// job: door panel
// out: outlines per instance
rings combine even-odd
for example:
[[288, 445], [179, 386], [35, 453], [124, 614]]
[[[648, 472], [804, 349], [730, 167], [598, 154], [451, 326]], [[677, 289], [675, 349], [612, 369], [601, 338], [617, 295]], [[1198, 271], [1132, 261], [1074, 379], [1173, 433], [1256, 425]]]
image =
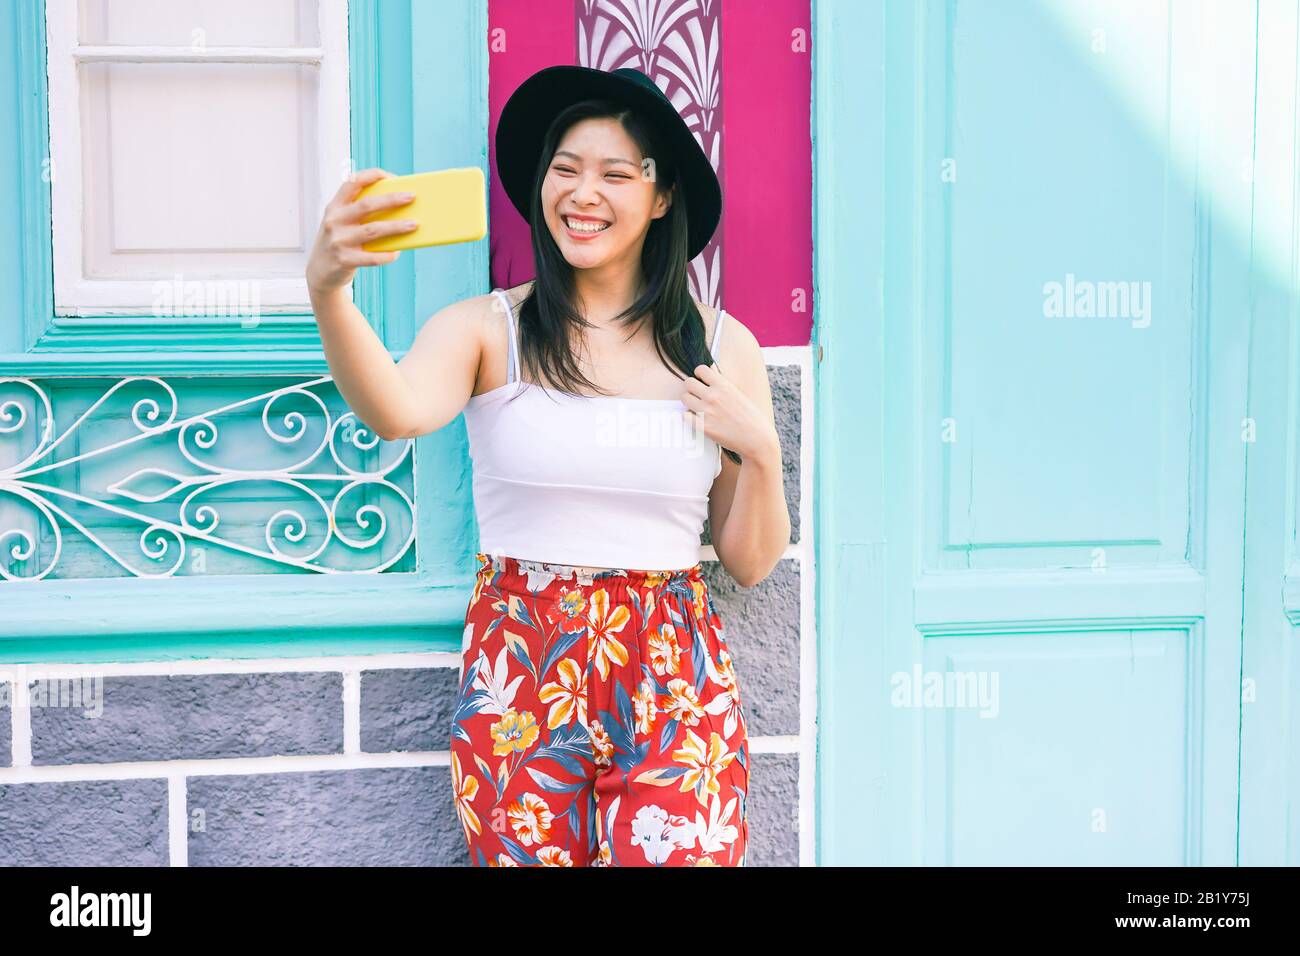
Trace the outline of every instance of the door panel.
[[923, 708], [925, 747], [926, 865], [1058, 865], [1066, 858], [1077, 864], [1183, 864], [1186, 859], [1189, 796], [1194, 787], [1185, 742], [1194, 739], [1199, 718], [1190, 693], [1192, 659], [1187, 632], [1154, 629], [1143, 631], [1075, 631], [1056, 633], [962, 635], [927, 638], [924, 645], [923, 673], [948, 678], [942, 705]]
[[[886, 3], [870, 5], [824, 4], [820, 66], [853, 95], [829, 89], [817, 112], [824, 131], [820, 200], [835, 208], [819, 232], [819, 423], [824, 433], [819, 545], [823, 554], [821, 862], [909, 864], [1229, 864], [1235, 861], [1246, 447], [1241, 426], [1246, 394], [1251, 186], [1238, 161], [1254, 149], [1255, 12], [1248, 5], [1060, 1], [1025, 4]], [[985, 688], [994, 711], [942, 696], [904, 707], [893, 696], [897, 685], [945, 685]], [[860, 307], [862, 285], [881, 292]]]

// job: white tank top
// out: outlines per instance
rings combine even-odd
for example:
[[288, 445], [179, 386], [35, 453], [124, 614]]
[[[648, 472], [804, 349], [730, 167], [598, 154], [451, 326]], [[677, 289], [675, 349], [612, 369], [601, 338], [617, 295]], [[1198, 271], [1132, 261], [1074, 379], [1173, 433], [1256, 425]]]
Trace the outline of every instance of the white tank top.
[[[473, 494], [482, 552], [532, 561], [579, 566], [645, 570], [685, 569], [700, 561], [700, 538], [708, 511], [708, 493], [721, 468], [721, 447], [701, 431], [690, 428], [684, 414], [688, 407], [679, 399], [637, 399], [575, 395], [521, 380], [515, 315], [505, 291], [493, 290], [503, 302], [509, 333], [507, 384], [471, 397], [464, 409], [473, 469]], [[715, 358], [725, 313], [720, 309], [710, 351]]]

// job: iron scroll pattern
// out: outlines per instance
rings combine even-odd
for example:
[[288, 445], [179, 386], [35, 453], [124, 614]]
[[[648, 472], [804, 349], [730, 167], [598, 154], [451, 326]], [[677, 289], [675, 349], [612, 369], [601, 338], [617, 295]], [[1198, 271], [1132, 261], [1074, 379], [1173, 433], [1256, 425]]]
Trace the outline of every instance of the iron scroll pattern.
[[[46, 387], [29, 378], [0, 378], [0, 582], [30, 582], [50, 578], [104, 577], [85, 573], [99, 555], [123, 570], [117, 576], [156, 578], [177, 576], [186, 563], [189, 542], [201, 558], [210, 550], [239, 571], [380, 573], [415, 553], [414, 440], [383, 441], [349, 411], [339, 414], [317, 390], [333, 381], [330, 376], [303, 380], [181, 417], [177, 391], [162, 378], [140, 376], [117, 379], [60, 432], [53, 396], [77, 391], [64, 383]], [[78, 531], [76, 568], [62, 574], [66, 528]], [[264, 467], [240, 467], [218, 461], [222, 445], [232, 445], [243, 466], [252, 458]], [[139, 527], [138, 554], [129, 554], [114, 542]], [[119, 478], [116, 472], [140, 464], [140, 458], [164, 459], [169, 466], [138, 467]], [[115, 429], [128, 434], [113, 441], [95, 441]], [[264, 519], [256, 512], [292, 499]], [[236, 441], [222, 443], [223, 423]], [[147, 392], [131, 403], [130, 390]]]

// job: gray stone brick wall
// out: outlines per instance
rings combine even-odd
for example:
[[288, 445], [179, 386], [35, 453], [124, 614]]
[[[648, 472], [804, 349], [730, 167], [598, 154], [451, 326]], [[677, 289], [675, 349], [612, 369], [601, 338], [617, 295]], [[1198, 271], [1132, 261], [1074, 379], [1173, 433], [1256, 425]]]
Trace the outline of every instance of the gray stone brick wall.
[[189, 865], [194, 866], [399, 866], [466, 865], [468, 861], [451, 797], [450, 770], [445, 766], [421, 766], [292, 773], [251, 774], [195, 777], [187, 782], [187, 818], [189, 822]]
[[798, 823], [800, 758], [798, 754], [759, 753], [754, 755], [754, 763], [751, 772], [751, 792], [749, 796], [750, 850], [746, 866], [799, 866], [799, 836]]
[[103, 697], [102, 715], [91, 719], [85, 707], [33, 707], [31, 713], [33, 764], [93, 763], [331, 753], [342, 753], [342, 681], [340, 673], [252, 673], [167, 676], [111, 676], [102, 679]]
[[377, 753], [396, 751], [434, 751], [448, 749], [453, 712], [459, 693], [458, 670], [454, 667], [394, 669], [366, 671], [361, 674], [361, 746], [363, 751]]
[[11, 784], [0, 785], [0, 866], [164, 866], [168, 865], [167, 784], [165, 779], [125, 779]]

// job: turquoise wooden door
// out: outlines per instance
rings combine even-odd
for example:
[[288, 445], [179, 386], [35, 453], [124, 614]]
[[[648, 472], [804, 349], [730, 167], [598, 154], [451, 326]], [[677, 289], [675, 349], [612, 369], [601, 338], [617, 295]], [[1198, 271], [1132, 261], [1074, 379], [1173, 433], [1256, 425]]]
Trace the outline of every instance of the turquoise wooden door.
[[1283, 861], [1297, 764], [1284, 745], [1294, 689], [1294, 559], [1294, 397], [1296, 10], [1288, 3], [841, 3], [816, 3], [818, 268], [819, 863], [1216, 865]]

